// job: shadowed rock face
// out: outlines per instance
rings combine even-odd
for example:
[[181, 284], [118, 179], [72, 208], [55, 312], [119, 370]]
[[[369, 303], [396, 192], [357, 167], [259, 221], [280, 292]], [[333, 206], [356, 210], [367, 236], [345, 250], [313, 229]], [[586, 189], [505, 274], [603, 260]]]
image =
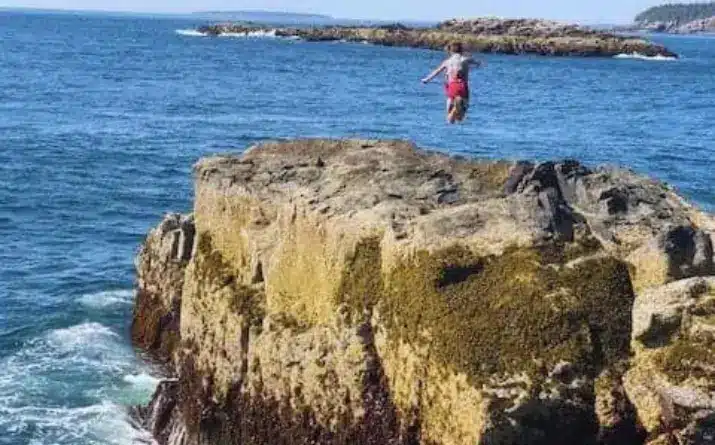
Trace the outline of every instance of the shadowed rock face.
[[206, 158], [195, 166], [196, 198], [192, 217], [170, 215], [148, 237], [137, 260], [138, 288], [133, 332], [136, 343], [170, 362], [177, 379], [161, 384], [151, 405], [137, 412], [161, 444], [527, 444], [638, 444], [670, 440], [699, 445], [712, 431], [713, 401], [712, 346], [715, 307], [710, 280], [696, 277], [712, 274], [713, 219], [691, 207], [662, 184], [620, 169], [590, 169], [574, 161], [540, 163], [477, 162], [424, 151], [400, 141], [304, 140], [255, 146], [241, 155]]
[[165, 362], [170, 359], [179, 341], [180, 307], [185, 268], [192, 256], [195, 233], [195, 226], [192, 218], [176, 214], [166, 216], [160, 225], [150, 232], [135, 262], [137, 273], [137, 297], [134, 309], [131, 333], [134, 344], [153, 353], [154, 357]]
[[399, 24], [375, 27], [346, 27], [274, 28], [251, 26], [244, 24], [218, 24], [203, 26], [197, 30], [208, 35], [235, 34], [245, 34], [258, 31], [268, 32], [283, 37], [299, 38], [308, 41], [339, 41], [366, 42], [381, 45], [443, 50], [448, 43], [459, 40], [469, 52], [512, 54], [535, 54], [553, 56], [591, 56], [609, 57], [620, 54], [639, 53], [648, 56], [678, 57], [664, 47], [641, 39], [625, 37], [544, 20], [525, 19], [511, 20], [488, 18], [471, 20], [450, 20], [431, 28], [412, 28]]

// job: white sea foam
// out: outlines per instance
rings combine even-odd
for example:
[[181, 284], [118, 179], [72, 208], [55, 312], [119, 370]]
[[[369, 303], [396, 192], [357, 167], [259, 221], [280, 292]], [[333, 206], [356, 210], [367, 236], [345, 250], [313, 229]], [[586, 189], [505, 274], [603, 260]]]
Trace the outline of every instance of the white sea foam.
[[142, 389], [152, 390], [157, 387], [157, 386], [161, 380], [160, 378], [153, 376], [147, 373], [140, 373], [138, 374], [131, 374], [123, 376], [123, 381], [127, 383], [132, 385], [137, 388]]
[[79, 299], [80, 303], [84, 306], [92, 308], [104, 308], [131, 304], [133, 297], [133, 290], [113, 290], [111, 291], [105, 291], [82, 295]]
[[184, 36], [195, 37], [204, 37], [208, 35], [205, 33], [200, 32], [194, 29], [179, 29], [175, 31], [175, 32], [180, 35]]
[[53, 330], [28, 342], [18, 351], [0, 360], [0, 434], [0, 438], [9, 434], [9, 438], [35, 435], [37, 445], [49, 443], [61, 445], [89, 443], [99, 443], [112, 445], [152, 444], [149, 434], [136, 428], [127, 414], [125, 405], [137, 403], [145, 403], [156, 385], [157, 380], [141, 369], [130, 346], [126, 344], [121, 336], [108, 327], [99, 323], [88, 322], [73, 326]]
[[102, 439], [106, 443], [113, 445], [142, 444], [156, 444], [149, 432], [137, 428], [129, 417], [124, 407], [108, 402], [103, 402], [102, 404], [93, 406], [96, 408], [92, 415], [89, 431], [92, 435]]
[[276, 30], [258, 30], [256, 31], [252, 31], [244, 33], [223, 33], [218, 36], [220, 37], [227, 37], [250, 38], [274, 38], [278, 36]]
[[675, 57], [663, 56], [664, 55], [648, 56], [643, 54], [637, 53], [626, 54], [625, 53], [614, 56], [614, 58], [619, 59], [631, 59], [653, 61], [674, 61], [679, 60]]
[[[132, 348], [124, 343], [122, 337], [108, 327], [101, 324], [88, 322], [70, 327], [54, 330], [41, 337], [29, 341], [16, 353], [0, 361], [0, 369], [4, 369], [0, 376], [0, 404], [4, 396], [14, 394], [17, 402], [23, 393], [40, 395], [51, 386], [64, 384], [63, 379], [67, 379], [67, 384], [74, 383], [71, 376], [76, 375], [93, 379], [117, 374], [124, 375], [134, 366], [135, 358]], [[83, 382], [76, 382], [81, 389]]]
[[110, 328], [99, 323], [89, 322], [67, 328], [51, 331], [48, 336], [48, 344], [63, 352], [74, 352], [80, 355], [89, 355], [96, 358], [96, 352], [112, 351], [114, 345], [120, 336], [110, 329]]
[[[298, 36], [278, 36], [276, 30], [258, 30], [239, 33], [223, 33], [218, 35], [218, 37], [231, 38], [256, 39], [269, 38], [273, 39], [274, 38], [283, 40], [296, 41], [303, 40]], [[207, 33], [203, 33], [193, 29], [180, 29], [175, 31], [178, 34], [183, 36], [198, 37], [206, 37], [210, 35]]]
[[112, 400], [126, 406], [142, 405], [148, 402], [148, 400], [155, 391], [158, 383], [162, 380], [146, 372], [130, 374], [122, 376], [122, 383], [112, 390]]
[[29, 443], [39, 445], [48, 443], [59, 444], [98, 443], [110, 445], [121, 445], [156, 444], [149, 432], [139, 429], [129, 417], [124, 407], [110, 402], [105, 401], [98, 404], [76, 408], [52, 408], [37, 406], [29, 406], [17, 409], [4, 409], [0, 406], [0, 428], [4, 427], [3, 421], [8, 420], [7, 431], [11, 434], [20, 436], [25, 432], [42, 431], [42, 437], [35, 439]]

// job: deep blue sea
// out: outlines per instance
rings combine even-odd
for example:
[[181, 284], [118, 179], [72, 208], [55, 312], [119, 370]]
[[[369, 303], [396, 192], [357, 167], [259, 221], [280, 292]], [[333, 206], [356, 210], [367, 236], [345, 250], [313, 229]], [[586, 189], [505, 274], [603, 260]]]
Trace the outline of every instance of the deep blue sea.
[[487, 66], [474, 74], [472, 110], [464, 125], [447, 126], [440, 83], [424, 86], [418, 81], [440, 61], [442, 53], [356, 44], [314, 43], [268, 38], [207, 38], [180, 32], [203, 23], [181, 18], [33, 13], [0, 11], [0, 412], [0, 445], [45, 445], [130, 444], [142, 436], [127, 423], [124, 406], [147, 401], [156, 382], [154, 370], [140, 360], [127, 339], [132, 305], [133, 258], [144, 235], [168, 211], [189, 211], [192, 201], [191, 165], [201, 157], [215, 152], [237, 151], [264, 139], [318, 136], [410, 139], [422, 146], [478, 157], [520, 159], [578, 158], [590, 164], [620, 164], [667, 181], [704, 208], [715, 209], [715, 38], [654, 37], [683, 55], [678, 61], [487, 56]]

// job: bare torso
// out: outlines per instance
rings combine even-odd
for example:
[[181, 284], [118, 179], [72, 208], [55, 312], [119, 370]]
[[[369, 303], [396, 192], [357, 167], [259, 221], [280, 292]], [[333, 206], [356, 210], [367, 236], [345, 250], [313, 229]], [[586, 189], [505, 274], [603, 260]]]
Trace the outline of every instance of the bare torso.
[[448, 82], [458, 80], [460, 79], [468, 83], [469, 71], [469, 58], [460, 54], [452, 54], [444, 63], [446, 71], [446, 81]]

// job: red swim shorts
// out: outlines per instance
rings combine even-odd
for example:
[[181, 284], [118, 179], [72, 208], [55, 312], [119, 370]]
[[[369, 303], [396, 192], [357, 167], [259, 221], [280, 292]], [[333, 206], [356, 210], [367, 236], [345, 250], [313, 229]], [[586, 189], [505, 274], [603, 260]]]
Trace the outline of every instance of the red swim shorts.
[[445, 90], [446, 94], [449, 99], [454, 99], [457, 97], [469, 98], [469, 89], [467, 84], [464, 80], [458, 79], [448, 82], [445, 86]]

